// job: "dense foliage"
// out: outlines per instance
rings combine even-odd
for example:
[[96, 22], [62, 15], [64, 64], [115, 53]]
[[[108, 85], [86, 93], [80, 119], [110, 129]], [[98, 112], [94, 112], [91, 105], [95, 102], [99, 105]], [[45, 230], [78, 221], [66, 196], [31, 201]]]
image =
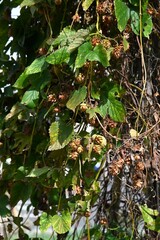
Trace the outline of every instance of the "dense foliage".
[[[160, 173], [159, 133], [160, 44], [160, 2], [144, 0], [90, 0], [78, 1], [58, 0], [1, 0], [0, 5], [0, 128], [0, 152], [2, 169], [0, 183], [0, 214], [5, 230], [1, 239], [10, 239], [15, 233], [12, 223], [17, 224], [18, 234], [18, 239], [28, 239], [29, 237], [25, 232], [25, 220], [21, 214], [23, 206], [27, 200], [31, 201], [27, 211], [33, 207], [33, 212], [36, 217], [35, 226], [39, 227], [41, 231], [46, 231], [52, 225], [53, 233], [50, 239], [55, 236], [59, 239], [66, 239], [70, 235], [72, 239], [84, 239], [147, 239], [156, 238], [160, 229], [160, 219], [159, 215], [160, 205], [159, 183]], [[16, 19], [11, 15], [13, 7], [21, 6], [20, 14]], [[14, 215], [14, 208], [20, 200], [22, 205], [18, 215]]]

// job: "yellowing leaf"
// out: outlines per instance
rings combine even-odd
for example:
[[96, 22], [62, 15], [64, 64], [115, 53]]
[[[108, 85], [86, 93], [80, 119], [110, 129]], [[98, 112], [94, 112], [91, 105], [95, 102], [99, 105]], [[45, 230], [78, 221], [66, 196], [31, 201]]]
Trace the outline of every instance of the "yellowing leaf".
[[83, 4], [82, 5], [84, 11], [87, 11], [88, 9], [94, 1], [95, 0], [84, 0]]
[[129, 131], [131, 138], [136, 139], [139, 135], [139, 133], [134, 129], [132, 129]]

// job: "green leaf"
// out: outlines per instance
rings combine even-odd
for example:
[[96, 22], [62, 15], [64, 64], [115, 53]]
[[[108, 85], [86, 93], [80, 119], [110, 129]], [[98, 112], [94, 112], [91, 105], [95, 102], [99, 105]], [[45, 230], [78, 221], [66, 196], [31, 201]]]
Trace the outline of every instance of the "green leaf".
[[21, 9], [22, 8], [25, 6], [31, 6], [36, 4], [42, 1], [43, 0], [24, 0], [20, 5]]
[[73, 130], [73, 126], [71, 124], [67, 124], [61, 121], [57, 122], [52, 123], [49, 129], [50, 141], [50, 145], [48, 150], [51, 151], [61, 149], [65, 147], [70, 141], [72, 137]]
[[106, 49], [102, 46], [104, 45], [99, 44], [101, 45], [96, 46], [93, 50], [94, 51], [90, 52], [87, 56], [87, 59], [91, 61], [97, 61], [101, 63], [104, 67], [106, 67], [110, 65], [109, 60], [110, 60], [110, 56], [112, 49], [113, 48]]
[[143, 27], [143, 35], [148, 38], [149, 38], [150, 33], [151, 34], [153, 27], [152, 19], [150, 15], [144, 12], [142, 17]]
[[26, 91], [23, 96], [22, 99], [21, 103], [28, 106], [30, 108], [35, 108], [38, 102], [39, 96], [39, 91], [32, 89], [34, 90], [30, 89]]
[[28, 85], [29, 85], [29, 81], [26, 80], [26, 79], [29, 75], [41, 72], [47, 67], [47, 65], [45, 61], [46, 56], [42, 56], [42, 57], [36, 59], [32, 62], [30, 66], [27, 67], [23, 73], [22, 73], [13, 86], [14, 87], [21, 89], [22, 89]]
[[92, 46], [90, 42], [87, 42], [85, 43], [78, 48], [78, 52], [77, 57], [75, 63], [75, 68], [81, 68], [85, 63], [87, 59], [87, 55], [92, 51]]
[[44, 167], [42, 168], [36, 168], [32, 169], [32, 171], [25, 177], [38, 177], [48, 172], [50, 169], [49, 167]]
[[[159, 213], [156, 209], [152, 209], [148, 207], [146, 206], [148, 205], [143, 205], [139, 206], [140, 210], [142, 213], [143, 214], [145, 215], [143, 216], [149, 215], [147, 214], [154, 216], [158, 216], [159, 214]], [[145, 219], [144, 220], [146, 223]]]
[[43, 57], [40, 57], [34, 60], [31, 64], [31, 65], [27, 67], [26, 71], [26, 75], [28, 75], [38, 73], [42, 71], [47, 66], [45, 62], [46, 57], [45, 56], [41, 56]]
[[50, 141], [52, 145], [56, 143], [55, 142], [58, 140], [59, 128], [59, 122], [53, 122], [50, 127], [49, 130], [50, 137]]
[[110, 55], [113, 49], [112, 48], [106, 49], [101, 44], [97, 46], [92, 50], [92, 46], [90, 42], [87, 42], [85, 43], [79, 47], [77, 57], [75, 63], [75, 68], [79, 68], [83, 66], [87, 60], [92, 61], [97, 61], [101, 63], [104, 67], [106, 67], [110, 65], [109, 60], [110, 62]]
[[52, 216], [46, 214], [48, 213], [42, 213], [41, 217], [40, 218], [40, 229], [41, 231], [45, 231], [51, 226], [52, 226], [55, 232], [59, 234], [63, 234], [69, 231], [71, 227], [71, 216], [69, 212], [62, 212], [62, 214], [61, 215], [57, 215], [59, 214]]
[[139, 6], [139, 0], [129, 0], [130, 3], [135, 6]]
[[28, 86], [29, 85], [29, 81], [27, 80], [26, 69], [19, 77], [14, 84], [13, 87], [20, 89], [22, 89]]
[[83, 10], [85, 11], [89, 10], [88, 9], [94, 1], [95, 0], [84, 0], [84, 2], [82, 4]]
[[70, 27], [65, 27], [59, 35], [54, 41], [52, 44], [54, 46], [56, 46], [61, 45], [59, 46], [63, 47], [70, 43], [71, 41], [72, 43], [72, 39], [74, 39], [76, 32], [75, 30], [70, 29]]
[[59, 234], [63, 234], [69, 231], [71, 227], [71, 216], [69, 212], [63, 212], [62, 215], [55, 215], [52, 217], [50, 219], [51, 224], [55, 232]]
[[115, 9], [115, 13], [118, 24], [118, 27], [119, 31], [123, 31], [125, 28], [128, 21], [130, 17], [130, 10], [126, 3], [122, 0], [114, 0]]
[[50, 218], [49, 214], [48, 216], [47, 213], [43, 212], [40, 217], [40, 229], [42, 232], [47, 231], [47, 230], [51, 225]]
[[87, 109], [86, 113], [89, 114], [89, 119], [93, 118], [94, 117], [95, 117], [97, 110], [96, 112], [97, 108], [90, 108], [88, 109]]
[[108, 113], [113, 120], [119, 122], [123, 122], [125, 119], [125, 110], [122, 103], [116, 99], [114, 98], [109, 98], [107, 102], [108, 112]]
[[98, 113], [100, 114], [102, 118], [105, 118], [108, 112], [108, 102], [107, 102], [104, 104], [100, 105]]
[[70, 57], [69, 52], [68, 52], [66, 47], [63, 47], [57, 50], [51, 54], [46, 58], [46, 62], [50, 63], [51, 64], [60, 64], [65, 62], [66, 63], [68, 62]]
[[129, 42], [126, 40], [127, 39], [123, 37], [123, 43], [124, 51], [127, 51], [128, 50], [130, 45], [129, 46]]
[[85, 40], [88, 35], [89, 35], [90, 31], [87, 29], [79, 29], [75, 34], [73, 37], [74, 38], [70, 40], [70, 43], [68, 49], [69, 52], [72, 52], [82, 44]]
[[18, 201], [22, 200], [23, 203], [27, 201], [29, 199], [32, 192], [32, 184], [30, 184], [23, 182], [16, 182], [14, 183], [13, 184], [11, 189], [10, 198], [10, 203], [12, 207], [16, 205], [18, 202]]
[[133, 32], [137, 35], [139, 35], [140, 27], [139, 12], [134, 10], [131, 10], [131, 25]]
[[7, 207], [9, 203], [9, 200], [7, 196], [6, 195], [2, 195], [2, 194], [1, 192], [0, 199], [0, 216], [2, 217], [4, 217], [11, 212], [9, 210]]
[[73, 110], [71, 111], [75, 111], [76, 107], [82, 102], [83, 102], [86, 97], [87, 93], [87, 89], [86, 86], [84, 86], [80, 88], [79, 89], [74, 91], [73, 95], [71, 97], [68, 101], [66, 105], [68, 109]]

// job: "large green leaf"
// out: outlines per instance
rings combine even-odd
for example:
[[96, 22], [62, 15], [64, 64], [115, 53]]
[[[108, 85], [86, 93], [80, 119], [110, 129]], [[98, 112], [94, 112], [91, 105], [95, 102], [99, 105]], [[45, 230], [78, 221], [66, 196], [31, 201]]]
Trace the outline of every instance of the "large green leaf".
[[23, 1], [20, 6], [21, 6], [21, 8], [25, 6], [31, 6], [36, 4], [42, 1], [43, 0], [23, 0]]
[[69, 27], [65, 27], [59, 35], [53, 42], [52, 45], [55, 46], [60, 45], [62, 47], [67, 46], [74, 37], [76, 33], [77, 32]]
[[114, 82], [111, 82], [106, 79], [106, 81], [104, 81], [103, 87], [101, 87], [100, 101], [100, 105], [97, 111], [103, 118], [107, 115], [105, 114], [109, 114], [110, 116], [114, 121], [123, 122], [125, 117], [125, 110], [122, 103], [116, 98], [120, 98], [124, 94], [124, 90], [120, 88], [117, 84], [114, 84]]
[[82, 67], [87, 60], [92, 61], [97, 61], [101, 63], [104, 67], [106, 67], [110, 65], [109, 63], [110, 59], [110, 55], [112, 51], [112, 48], [110, 48], [106, 50], [101, 44], [97, 46], [92, 50], [92, 46], [90, 42], [87, 42], [85, 43], [79, 47], [77, 57], [75, 63], [75, 68], [79, 68]]
[[86, 37], [89, 35], [89, 31], [86, 29], [81, 29], [77, 31], [73, 39], [70, 43], [68, 49], [69, 52], [72, 52], [77, 48], [84, 42]]
[[92, 46], [90, 42], [87, 42], [85, 43], [78, 48], [78, 52], [77, 57], [75, 63], [75, 68], [81, 68], [85, 63], [87, 59], [87, 55], [92, 51]]
[[52, 215], [47, 215], [47, 213], [42, 213], [41, 217], [40, 218], [40, 229], [41, 231], [45, 231], [51, 226], [52, 226], [55, 232], [59, 234], [63, 234], [69, 231], [71, 227], [71, 216], [69, 212], [62, 212], [62, 214], [51, 216]]
[[112, 49], [113, 48], [110, 48], [106, 50], [103, 46], [104, 45], [102, 45], [101, 44], [97, 46], [93, 49], [94, 50], [87, 55], [87, 59], [90, 61], [97, 61], [101, 63], [104, 67], [106, 67], [110, 65], [109, 60], [110, 60], [110, 56]]
[[26, 75], [28, 75], [38, 73], [42, 71], [43, 69], [47, 67], [46, 63], [45, 62], [45, 58], [47, 57], [43, 56], [41, 57], [40, 57], [34, 60], [31, 64], [31, 65], [27, 67], [26, 71]]
[[115, 13], [118, 24], [118, 29], [121, 31], [123, 31], [125, 28], [128, 21], [130, 17], [130, 9], [127, 5], [123, 0], [114, 0], [115, 9]]
[[125, 110], [122, 103], [116, 99], [114, 98], [109, 98], [107, 102], [108, 113], [110, 116], [114, 121], [123, 122], [125, 119]]
[[139, 206], [139, 207], [143, 217], [144, 222], [146, 223], [148, 228], [151, 230], [155, 231], [160, 232], [160, 217], [158, 217], [159, 213], [158, 211], [147, 207], [146, 205], [143, 205]]
[[39, 97], [39, 91], [35, 90], [31, 88], [32, 89], [27, 90], [24, 94], [22, 98], [22, 99], [21, 103], [29, 107], [30, 108], [35, 108], [37, 105]]
[[89, 10], [88, 9], [94, 1], [95, 0], [84, 0], [82, 6], [83, 6], [83, 10], [85, 11]]
[[30, 66], [27, 67], [23, 73], [22, 73], [13, 86], [17, 88], [22, 89], [28, 85], [29, 85], [29, 80], [28, 82], [26, 78], [29, 76], [29, 75], [41, 72], [47, 67], [47, 63], [45, 62], [45, 58], [47, 57], [43, 56], [41, 57], [36, 59], [32, 62]]
[[68, 52], [66, 47], [63, 47], [57, 50], [51, 54], [46, 58], [46, 61], [51, 64], [60, 64], [65, 62], [66, 64], [69, 60], [70, 54], [68, 53], [70, 52]]
[[140, 211], [141, 211], [145, 222], [149, 221], [148, 220], [148, 215], [157, 216], [159, 215], [159, 213], [156, 209], [152, 209], [148, 207], [146, 206], [148, 205], [141, 205], [140, 207], [139, 205]]
[[29, 81], [27, 80], [26, 69], [19, 77], [14, 84], [13, 87], [17, 88], [22, 89], [28, 86], [29, 85]]
[[52, 123], [49, 129], [50, 141], [50, 145], [48, 150], [51, 151], [61, 149], [65, 147], [70, 141], [72, 137], [73, 129], [73, 125], [65, 123], [61, 121], [57, 122]]
[[30, 184], [23, 182], [17, 182], [13, 183], [11, 190], [10, 197], [10, 203], [12, 207], [16, 205], [21, 199], [23, 203], [27, 201], [29, 199], [32, 192], [32, 184]]
[[86, 38], [89, 34], [92, 29], [92, 26], [91, 29], [80, 29], [77, 31], [71, 29], [67, 27], [63, 29], [63, 30], [60, 34], [54, 41], [52, 45], [58, 45], [62, 47], [67, 46], [67, 50], [70, 54], [72, 52], [77, 48], [84, 42]]
[[63, 234], [69, 231], [71, 227], [71, 216], [69, 212], [63, 212], [62, 215], [57, 215], [59, 214], [52, 216], [54, 217], [51, 217], [50, 221], [53, 228], [55, 232], [57, 232], [59, 234]]
[[68, 108], [73, 111], [75, 111], [76, 107], [82, 102], [83, 102], [86, 97], [87, 93], [87, 89], [86, 86], [84, 86], [80, 88], [79, 89], [74, 91], [73, 95], [71, 97], [68, 101], [66, 105], [67, 107]]

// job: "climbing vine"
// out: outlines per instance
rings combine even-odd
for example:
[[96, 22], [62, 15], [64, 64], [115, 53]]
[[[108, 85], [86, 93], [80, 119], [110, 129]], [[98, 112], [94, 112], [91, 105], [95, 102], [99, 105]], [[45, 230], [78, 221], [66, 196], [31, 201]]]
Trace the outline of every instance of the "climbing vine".
[[[159, 1], [152, 2], [145, 0], [105, 0], [88, 0], [71, 2], [66, 0], [20, 0], [14, 1], [6, 0], [0, 2], [0, 36], [2, 40], [0, 44], [1, 55], [0, 90], [1, 105], [0, 142], [0, 150], [2, 167], [0, 184], [1, 194], [0, 199], [2, 203], [0, 207], [0, 213], [3, 225], [6, 230], [2, 239], [11, 239], [18, 229], [18, 239], [28, 239], [26, 222], [21, 213], [23, 206], [28, 199], [31, 203], [28, 207], [28, 212], [31, 208], [36, 219], [34, 223], [41, 232], [46, 232], [50, 226], [53, 232], [50, 238], [65, 239], [70, 236], [75, 240], [78, 233], [79, 240], [85, 237], [89, 239], [149, 239], [156, 236], [160, 230], [158, 213], [159, 207], [159, 89], [160, 60], [159, 55], [159, 28], [160, 8]], [[17, 5], [21, 7], [20, 14], [16, 19], [12, 17], [11, 12]], [[20, 200], [22, 204], [17, 217], [12, 211]], [[7, 223], [2, 220], [7, 217], [9, 219]], [[81, 220], [84, 226], [79, 227]], [[12, 224], [16, 224], [16, 231]]]

